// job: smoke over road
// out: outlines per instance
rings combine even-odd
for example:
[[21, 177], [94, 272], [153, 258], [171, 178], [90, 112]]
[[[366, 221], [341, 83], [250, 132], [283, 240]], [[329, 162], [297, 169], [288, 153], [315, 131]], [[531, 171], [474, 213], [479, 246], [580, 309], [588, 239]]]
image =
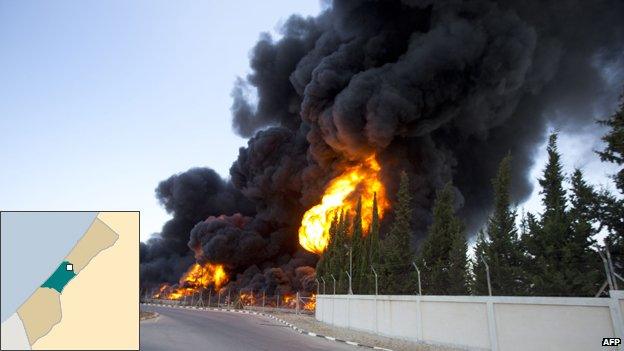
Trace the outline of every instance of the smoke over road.
[[251, 53], [252, 74], [234, 84], [232, 110], [234, 131], [250, 139], [230, 168], [230, 179], [226, 181], [210, 169], [192, 169], [163, 181], [156, 190], [159, 200], [173, 216], [160, 233], [141, 246], [141, 278], [144, 285], [176, 281], [194, 261], [223, 263], [236, 287], [267, 288], [268, 293], [311, 289], [317, 257], [298, 246], [297, 233], [304, 212], [318, 203], [326, 185], [348, 167], [361, 163], [372, 154], [377, 155], [384, 185], [392, 203], [401, 169], [410, 175], [413, 204], [414, 246], [421, 240], [430, 221], [434, 191], [451, 179], [456, 187], [458, 209], [469, 226], [469, 232], [481, 224], [490, 206], [489, 183], [501, 158], [509, 151], [514, 155], [512, 195], [518, 202], [530, 195], [531, 185], [526, 176], [536, 145], [542, 141], [548, 123], [571, 126], [593, 123], [594, 109], [618, 94], [619, 87], [605, 74], [621, 74], [624, 63], [624, 3], [617, 0], [591, 1], [444, 1], [409, 0], [397, 1], [334, 1], [317, 17], [292, 17], [284, 23], [279, 40], [263, 33]]

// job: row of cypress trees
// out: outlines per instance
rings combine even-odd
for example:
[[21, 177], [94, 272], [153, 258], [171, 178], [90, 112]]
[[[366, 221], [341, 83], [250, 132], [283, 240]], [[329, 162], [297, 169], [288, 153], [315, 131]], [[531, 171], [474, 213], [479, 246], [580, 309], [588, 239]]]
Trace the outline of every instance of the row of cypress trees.
[[[420, 269], [422, 293], [432, 295], [488, 295], [485, 263], [489, 268], [493, 295], [594, 296], [605, 280], [602, 262], [597, 252], [600, 248], [596, 240], [597, 233], [604, 231], [608, 234], [605, 240], [614, 259], [616, 270], [622, 275], [624, 252], [624, 200], [604, 189], [598, 190], [586, 182], [581, 170], [576, 169], [569, 179], [570, 190], [565, 189], [566, 180], [557, 146], [557, 133], [550, 135], [547, 148], [548, 162], [539, 180], [543, 210], [540, 214], [525, 213], [517, 222], [518, 213], [511, 201], [509, 190], [512, 177], [510, 153], [503, 159], [492, 183], [494, 198], [494, 207], [483, 230], [478, 233], [472, 256], [468, 254], [468, 247], [464, 225], [454, 210], [454, 187], [450, 182], [437, 192], [433, 210], [433, 221], [417, 254], [411, 248], [411, 198], [407, 174], [402, 174], [394, 210], [394, 219], [386, 235], [381, 241], [376, 198], [373, 205], [373, 218], [370, 228], [362, 228], [362, 205], [358, 203], [353, 219], [345, 212], [336, 215], [330, 229], [331, 242], [317, 265], [317, 276], [328, 282], [326, 293], [332, 293], [334, 277], [336, 281], [336, 293], [348, 293], [349, 261], [352, 257], [352, 275], [353, 292], [359, 294], [375, 293], [371, 265], [379, 275], [379, 294], [413, 294], [417, 292], [417, 274], [412, 262]], [[616, 163], [621, 167], [624, 163], [624, 100], [618, 112], [602, 123], [610, 127], [611, 131], [603, 138], [608, 147], [599, 154], [602, 160]], [[624, 194], [624, 171], [620, 170], [615, 179], [618, 190]]]

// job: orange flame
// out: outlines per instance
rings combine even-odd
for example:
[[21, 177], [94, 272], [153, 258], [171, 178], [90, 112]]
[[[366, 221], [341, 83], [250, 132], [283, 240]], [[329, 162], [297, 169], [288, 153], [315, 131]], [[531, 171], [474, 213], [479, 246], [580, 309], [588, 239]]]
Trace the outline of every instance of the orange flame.
[[374, 154], [365, 159], [362, 163], [348, 168], [340, 175], [332, 180], [326, 188], [320, 204], [316, 205], [304, 213], [299, 231], [299, 241], [301, 246], [311, 252], [319, 254], [325, 250], [329, 241], [329, 231], [332, 219], [341, 210], [345, 210], [354, 215], [359, 195], [362, 202], [362, 228], [367, 231], [372, 221], [372, 213], [373, 199], [376, 193], [380, 219], [389, 205], [385, 192], [385, 188], [380, 178], [381, 167]]
[[304, 303], [303, 308], [306, 310], [310, 311], [314, 311], [316, 307], [316, 294], [312, 294], [312, 295], [307, 302]]
[[[198, 293], [201, 289], [213, 286], [216, 291], [229, 280], [223, 266], [224, 265], [207, 263], [202, 266], [201, 264], [195, 263], [184, 273], [179, 282], [179, 287], [173, 289], [166, 284], [163, 285], [155, 296], [156, 298], [165, 297], [169, 299], [177, 300], [186, 296], [190, 296]], [[168, 289], [170, 290], [168, 294], [163, 293]]]
[[240, 296], [240, 300], [242, 305], [245, 306], [252, 306], [256, 305], [256, 299], [254, 295], [249, 293], [241, 293]]
[[151, 297], [154, 298], [160, 298], [165, 296], [165, 294], [164, 293], [167, 288], [169, 288], [169, 285], [165, 283], [162, 283], [160, 287], [158, 292], [157, 292]]

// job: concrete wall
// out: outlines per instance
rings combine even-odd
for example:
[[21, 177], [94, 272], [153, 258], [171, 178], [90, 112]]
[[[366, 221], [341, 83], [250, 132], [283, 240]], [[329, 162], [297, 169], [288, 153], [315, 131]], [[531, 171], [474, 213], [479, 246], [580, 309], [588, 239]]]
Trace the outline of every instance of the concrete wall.
[[522, 350], [605, 350], [601, 343], [603, 337], [623, 337], [624, 333], [622, 314], [624, 307], [624, 291], [613, 291], [610, 298], [511, 297], [465, 296], [390, 296], [358, 295], [317, 295], [316, 319], [334, 325], [419, 342], [452, 346], [472, 350], [497, 350], [501, 351]]

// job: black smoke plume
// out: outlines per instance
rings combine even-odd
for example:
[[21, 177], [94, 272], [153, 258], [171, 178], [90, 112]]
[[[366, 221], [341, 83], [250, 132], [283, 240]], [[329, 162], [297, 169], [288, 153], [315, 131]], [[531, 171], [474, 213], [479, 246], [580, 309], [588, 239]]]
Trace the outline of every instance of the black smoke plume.
[[527, 177], [536, 145], [542, 142], [549, 122], [569, 128], [593, 122], [594, 109], [618, 94], [613, 77], [621, 75], [624, 64], [624, 2], [618, 0], [504, 1], [429, 1], [425, 0], [335, 1], [317, 17], [292, 16], [282, 27], [279, 40], [263, 33], [251, 54], [252, 74], [234, 84], [232, 109], [234, 131], [250, 140], [230, 169], [230, 180], [223, 180], [210, 169], [194, 169], [167, 179], [157, 187], [157, 197], [173, 216], [160, 233], [141, 246], [141, 270], [143, 283], [175, 282], [184, 269], [194, 260], [224, 263], [236, 286], [284, 292], [311, 288], [316, 257], [297, 246], [297, 229], [304, 211], [319, 201], [325, 185], [344, 168], [375, 152], [383, 168], [382, 175], [389, 194], [396, 193], [398, 169], [409, 172], [414, 200], [414, 246], [418, 246], [430, 221], [434, 191], [451, 179], [460, 198], [457, 205], [472, 231], [480, 225], [490, 207], [489, 183], [501, 158], [510, 151], [513, 155], [514, 181], [511, 192], [518, 202], [530, 195], [531, 183]]

